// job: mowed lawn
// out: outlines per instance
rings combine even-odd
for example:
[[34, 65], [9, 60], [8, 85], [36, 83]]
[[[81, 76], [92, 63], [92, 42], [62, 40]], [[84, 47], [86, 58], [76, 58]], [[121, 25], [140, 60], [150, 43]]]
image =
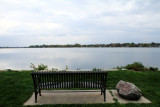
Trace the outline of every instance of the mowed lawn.
[[[131, 107], [160, 107], [160, 71], [156, 72], [142, 71], [144, 72], [130, 71], [113, 71], [109, 72], [107, 80], [107, 89], [115, 89], [116, 84], [121, 80], [127, 81], [133, 83], [141, 89], [142, 91], [143, 96], [147, 98], [153, 102], [150, 104], [121, 104], [117, 103], [111, 104], [80, 104], [54, 105], [41, 105], [41, 107], [86, 107]], [[31, 96], [33, 92], [33, 85], [31, 75], [30, 76], [31, 71], [23, 71], [19, 72], [17, 71], [3, 72], [4, 71], [0, 72], [0, 107], [16, 107], [23, 106], [23, 103], [28, 100]]]

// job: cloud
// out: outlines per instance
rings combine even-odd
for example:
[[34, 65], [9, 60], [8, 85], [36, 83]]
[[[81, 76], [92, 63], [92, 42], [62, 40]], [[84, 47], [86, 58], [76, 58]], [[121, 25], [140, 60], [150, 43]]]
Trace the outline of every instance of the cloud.
[[76, 42], [84, 44], [97, 43], [120, 42], [149, 42], [153, 41], [159, 43], [160, 37], [156, 35], [160, 34], [159, 30], [160, 28], [160, 1], [156, 0], [120, 0], [80, 0], [82, 1], [74, 0], [44, 0], [46, 1], [38, 0], [1, 0], [0, 3], [0, 46], [6, 46], [15, 44], [14, 39], [18, 39], [16, 45], [20, 46], [20, 45], [24, 46], [34, 44], [48, 44], [53, 43], [59, 44], [70, 43], [74, 43]]

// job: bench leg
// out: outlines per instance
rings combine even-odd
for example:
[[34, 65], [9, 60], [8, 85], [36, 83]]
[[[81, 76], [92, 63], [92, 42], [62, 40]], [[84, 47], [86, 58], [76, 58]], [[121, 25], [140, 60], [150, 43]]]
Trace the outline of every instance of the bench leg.
[[104, 87], [104, 102], [106, 102], [106, 89]]
[[35, 104], [37, 101], [37, 92], [35, 92]]
[[102, 87], [101, 89], [101, 96], [102, 94]]
[[41, 96], [41, 89], [39, 89], [39, 96]]

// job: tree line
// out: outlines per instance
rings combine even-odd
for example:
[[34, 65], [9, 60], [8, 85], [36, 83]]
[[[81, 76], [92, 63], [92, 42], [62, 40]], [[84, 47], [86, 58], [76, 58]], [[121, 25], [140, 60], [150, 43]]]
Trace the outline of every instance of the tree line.
[[76, 43], [77, 44], [73, 44], [59, 45], [44, 45], [46, 44], [40, 45], [32, 45], [27, 48], [49, 48], [64, 47], [160, 47], [160, 43], [156, 43], [152, 42], [150, 43], [117, 43], [103, 44], [92, 44], [84, 45]]

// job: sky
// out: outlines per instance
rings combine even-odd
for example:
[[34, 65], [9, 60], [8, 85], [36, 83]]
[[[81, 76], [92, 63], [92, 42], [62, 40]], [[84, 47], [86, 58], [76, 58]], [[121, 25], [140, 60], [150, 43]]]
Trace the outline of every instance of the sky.
[[28, 46], [32, 45], [53, 44], [73, 44], [77, 43], [84, 44], [98, 44], [119, 43], [123, 43], [130, 42], [139, 43], [160, 42], [160, 0], [0, 0], [0, 46]]

